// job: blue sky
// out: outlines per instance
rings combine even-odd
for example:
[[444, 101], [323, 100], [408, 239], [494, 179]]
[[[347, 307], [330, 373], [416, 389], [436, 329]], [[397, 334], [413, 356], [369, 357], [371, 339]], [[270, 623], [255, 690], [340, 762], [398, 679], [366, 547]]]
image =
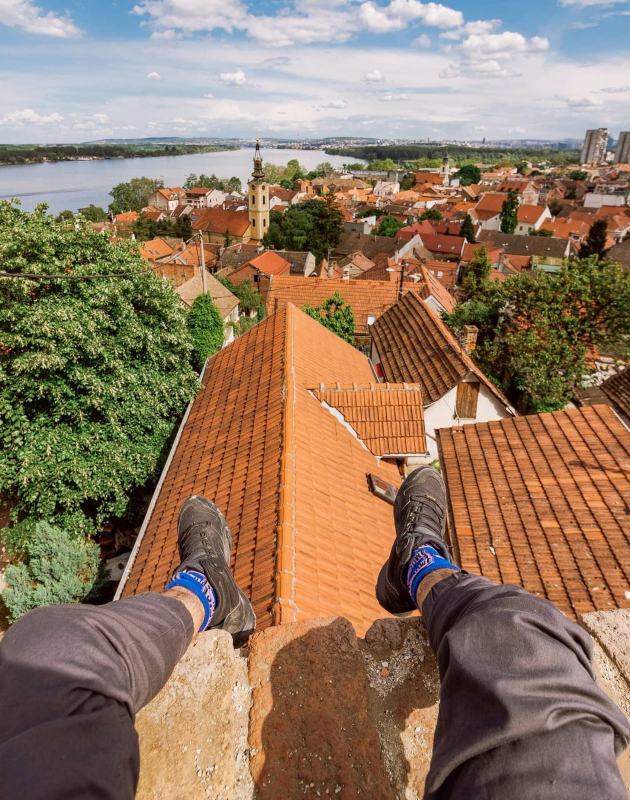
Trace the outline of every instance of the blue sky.
[[88, 141], [96, 138], [177, 135], [251, 136], [258, 129], [262, 136], [360, 136], [406, 138], [580, 138], [588, 127], [608, 126], [613, 134], [630, 129], [630, 0], [531, 0], [527, 3], [459, 0], [446, 4], [406, 0], [140, 0], [0, 0], [0, 142]]

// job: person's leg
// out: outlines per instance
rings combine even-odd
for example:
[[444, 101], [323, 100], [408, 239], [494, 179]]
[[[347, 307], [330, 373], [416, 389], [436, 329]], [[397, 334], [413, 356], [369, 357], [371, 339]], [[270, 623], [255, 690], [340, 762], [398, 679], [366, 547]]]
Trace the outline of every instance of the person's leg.
[[399, 491], [394, 511], [397, 535], [392, 551], [380, 574], [376, 592], [380, 603], [392, 613], [401, 614], [421, 606], [432, 646], [437, 655], [441, 681], [441, 698], [432, 762], [425, 789], [426, 800], [466, 798], [571, 798], [575, 800], [605, 797], [609, 800], [627, 797], [614, 757], [629, 744], [630, 731], [623, 715], [597, 686], [591, 669], [591, 640], [583, 630], [566, 619], [553, 605], [513, 586], [498, 586], [485, 579], [461, 571], [449, 561], [449, 551], [444, 541], [446, 496], [443, 481], [436, 471], [425, 467], [409, 476]]
[[195, 496], [183, 504], [178, 521], [178, 540], [182, 562], [164, 594], [146, 594], [99, 607], [69, 605], [40, 608], [27, 614], [10, 629], [0, 644], [0, 797], [56, 800], [79, 798], [133, 798], [140, 770], [137, 737], [133, 724], [136, 713], [160, 691], [197, 631], [218, 627], [231, 633], [236, 647], [245, 642], [256, 625], [251, 605], [236, 585], [229, 569], [231, 534], [217, 506]]
[[549, 603], [516, 586], [500, 585], [462, 571], [445, 577], [424, 593], [421, 582], [418, 600], [438, 662], [441, 684], [441, 697], [431, 767], [426, 784], [426, 800], [438, 798], [553, 798], [626, 800], [627, 794], [615, 759], [629, 743], [630, 731], [624, 716], [598, 686], [591, 667], [592, 647], [589, 635]]

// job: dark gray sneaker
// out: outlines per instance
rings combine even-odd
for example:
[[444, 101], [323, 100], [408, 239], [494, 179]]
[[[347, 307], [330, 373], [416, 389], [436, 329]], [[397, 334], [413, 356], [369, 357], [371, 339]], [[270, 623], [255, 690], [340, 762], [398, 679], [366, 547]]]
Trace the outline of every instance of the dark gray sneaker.
[[446, 522], [446, 494], [444, 482], [440, 473], [430, 465], [416, 470], [407, 477], [398, 491], [394, 506], [394, 515], [396, 538], [389, 558], [381, 570], [376, 587], [377, 600], [384, 609], [395, 615], [407, 615], [417, 608], [407, 589], [407, 568], [413, 552], [423, 545], [431, 546], [446, 559], [450, 560], [449, 549], [443, 539]]
[[216, 607], [208, 629], [220, 629], [228, 631], [233, 637], [234, 648], [243, 646], [256, 627], [256, 618], [249, 600], [237, 585], [230, 570], [230, 560], [232, 541], [231, 533], [223, 515], [216, 505], [202, 496], [193, 495], [183, 502], [179, 512], [178, 523], [178, 546], [182, 562], [174, 572], [193, 571], [202, 573], [215, 591]]

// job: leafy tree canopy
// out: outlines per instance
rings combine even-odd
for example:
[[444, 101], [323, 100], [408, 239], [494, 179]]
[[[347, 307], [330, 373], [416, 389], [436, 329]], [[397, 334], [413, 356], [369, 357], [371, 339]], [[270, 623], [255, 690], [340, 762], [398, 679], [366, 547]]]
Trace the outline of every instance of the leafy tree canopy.
[[569, 178], [576, 181], [583, 181], [587, 180], [588, 176], [588, 172], [581, 170], [574, 170], [568, 173]]
[[454, 178], [459, 178], [461, 186], [468, 186], [472, 184], [479, 184], [481, 177], [481, 170], [473, 164], [465, 164], [455, 174]]
[[465, 219], [462, 224], [460, 231], [461, 236], [465, 237], [468, 242], [473, 244], [476, 243], [475, 231], [474, 224], [470, 215], [468, 213]]
[[335, 292], [333, 296], [323, 302], [320, 306], [312, 307], [308, 304], [304, 306], [302, 310], [307, 314], [346, 341], [351, 344], [355, 344], [355, 317], [351, 306], [345, 303], [339, 292]]
[[607, 227], [608, 223], [605, 219], [595, 220], [590, 229], [587, 239], [582, 245], [580, 249], [580, 258], [586, 258], [592, 255], [602, 259], [607, 248]]
[[99, 279], [6, 279], [0, 282], [0, 486], [0, 495], [13, 504], [12, 515], [53, 522], [68, 531], [92, 531], [105, 517], [124, 514], [132, 491], [154, 477], [179, 415], [196, 392], [199, 384], [190, 364], [191, 345], [180, 301], [171, 284], [155, 275], [128, 241], [113, 244], [85, 222], [67, 228], [46, 214], [45, 204], [29, 215], [7, 202], [0, 202], [0, 258], [6, 271], [53, 275], [134, 275]]
[[481, 296], [482, 298], [490, 292], [491, 288], [489, 284], [490, 275], [492, 270], [492, 265], [485, 245], [481, 245], [478, 249], [474, 250], [473, 257], [464, 269], [462, 279], [462, 296], [465, 300], [476, 299]]
[[476, 324], [480, 332], [474, 356], [484, 371], [499, 383], [517, 406], [528, 413], [563, 409], [582, 384], [589, 371], [586, 356], [591, 348], [612, 349], [625, 356], [630, 348], [630, 273], [625, 275], [622, 266], [594, 257], [567, 261], [559, 273], [523, 272], [500, 283], [489, 283], [466, 302], [457, 306], [453, 313], [445, 316], [446, 323], [458, 331], [466, 324]]
[[264, 246], [282, 250], [311, 251], [319, 260], [327, 256], [328, 250], [336, 247], [341, 236], [343, 217], [330, 201], [309, 200], [292, 206], [285, 213], [271, 211], [269, 228], [263, 240]]
[[110, 191], [110, 195], [113, 199], [109, 206], [109, 211], [113, 214], [117, 214], [134, 211], [140, 213], [143, 208], [147, 206], [150, 196], [158, 189], [163, 188], [163, 181], [140, 176], [139, 178], [133, 178], [128, 182], [121, 183], [116, 186]]
[[224, 337], [224, 324], [220, 314], [210, 295], [199, 295], [194, 301], [188, 316], [188, 327], [194, 344], [193, 363], [197, 370], [201, 370], [206, 360], [221, 349]]
[[227, 289], [239, 299], [239, 308], [241, 312], [248, 313], [264, 307], [264, 302], [262, 297], [256, 289], [253, 284], [247, 281], [235, 285], [227, 278], [215, 276]]
[[283, 180], [289, 182], [292, 188], [294, 181], [306, 177], [306, 172], [297, 159], [291, 159], [285, 167], [279, 166], [269, 162], [265, 163], [263, 169], [265, 175], [265, 179], [272, 185], [280, 185]]
[[104, 209], [98, 206], [92, 204], [86, 208], [82, 210], [81, 215], [84, 219], [93, 222], [103, 222], [107, 221], [107, 214]]
[[377, 219], [388, 214], [385, 210], [377, 208], [369, 208], [356, 214], [355, 218], [358, 219], [373, 217], [375, 216]]
[[533, 236], [546, 237], [552, 237], [554, 232], [549, 229], [543, 228], [538, 229], [530, 231], [529, 235]]
[[58, 222], [64, 222], [73, 221], [75, 217], [74, 212], [68, 209], [67, 209], [60, 212], [55, 219]]
[[390, 215], [386, 215], [381, 218], [379, 227], [375, 228], [373, 232], [376, 235], [393, 238], [399, 230], [406, 225]]
[[199, 175], [192, 173], [187, 176], [183, 186], [187, 190], [194, 188], [213, 188], [226, 193], [242, 193], [242, 183], [240, 179], [234, 176], [228, 179], [219, 178], [213, 174], [209, 176], [202, 173]]
[[513, 234], [517, 226], [517, 214], [519, 206], [519, 198], [517, 192], [513, 191], [508, 192], [508, 196], [503, 203], [502, 210], [500, 215], [501, 225], [501, 233]]
[[9, 622], [14, 622], [25, 613], [40, 606], [80, 602], [96, 592], [103, 584], [100, 565], [100, 548], [95, 542], [72, 534], [41, 521], [35, 527], [32, 537], [25, 543], [20, 564], [7, 567], [5, 575], [7, 587], [1, 595], [9, 611]]
[[420, 221], [429, 220], [437, 221], [441, 221], [443, 218], [442, 214], [436, 208], [432, 208], [427, 210], [419, 217]]
[[175, 236], [175, 225], [171, 219], [164, 219], [157, 222], [148, 218], [142, 213], [139, 218], [132, 224], [132, 229], [137, 241], [141, 242], [145, 242], [160, 236], [164, 236], [171, 237]]

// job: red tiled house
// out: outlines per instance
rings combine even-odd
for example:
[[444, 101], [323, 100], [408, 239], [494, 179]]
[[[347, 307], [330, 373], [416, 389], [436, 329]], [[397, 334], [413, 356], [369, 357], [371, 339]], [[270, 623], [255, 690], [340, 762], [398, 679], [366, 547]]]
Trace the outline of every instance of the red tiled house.
[[499, 583], [513, 583], [550, 600], [573, 619], [592, 611], [630, 607], [630, 433], [608, 405], [596, 406], [439, 430], [438, 439], [441, 465], [449, 496], [449, 532], [459, 565]]
[[285, 306], [209, 360], [203, 379], [203, 387], [186, 415], [119, 590], [123, 597], [163, 588], [177, 562], [176, 524], [179, 505], [191, 494], [199, 493], [216, 502], [225, 514], [233, 535], [232, 567], [237, 581], [252, 601], [260, 629], [278, 623], [335, 615], [348, 618], [362, 635], [383, 613], [374, 595], [375, 579], [389, 552], [394, 535], [392, 507], [369, 490], [367, 477], [370, 473], [395, 488], [401, 483], [398, 467], [377, 458], [395, 449], [408, 454], [417, 449], [426, 450], [418, 387], [375, 385], [368, 358], [290, 304]]

